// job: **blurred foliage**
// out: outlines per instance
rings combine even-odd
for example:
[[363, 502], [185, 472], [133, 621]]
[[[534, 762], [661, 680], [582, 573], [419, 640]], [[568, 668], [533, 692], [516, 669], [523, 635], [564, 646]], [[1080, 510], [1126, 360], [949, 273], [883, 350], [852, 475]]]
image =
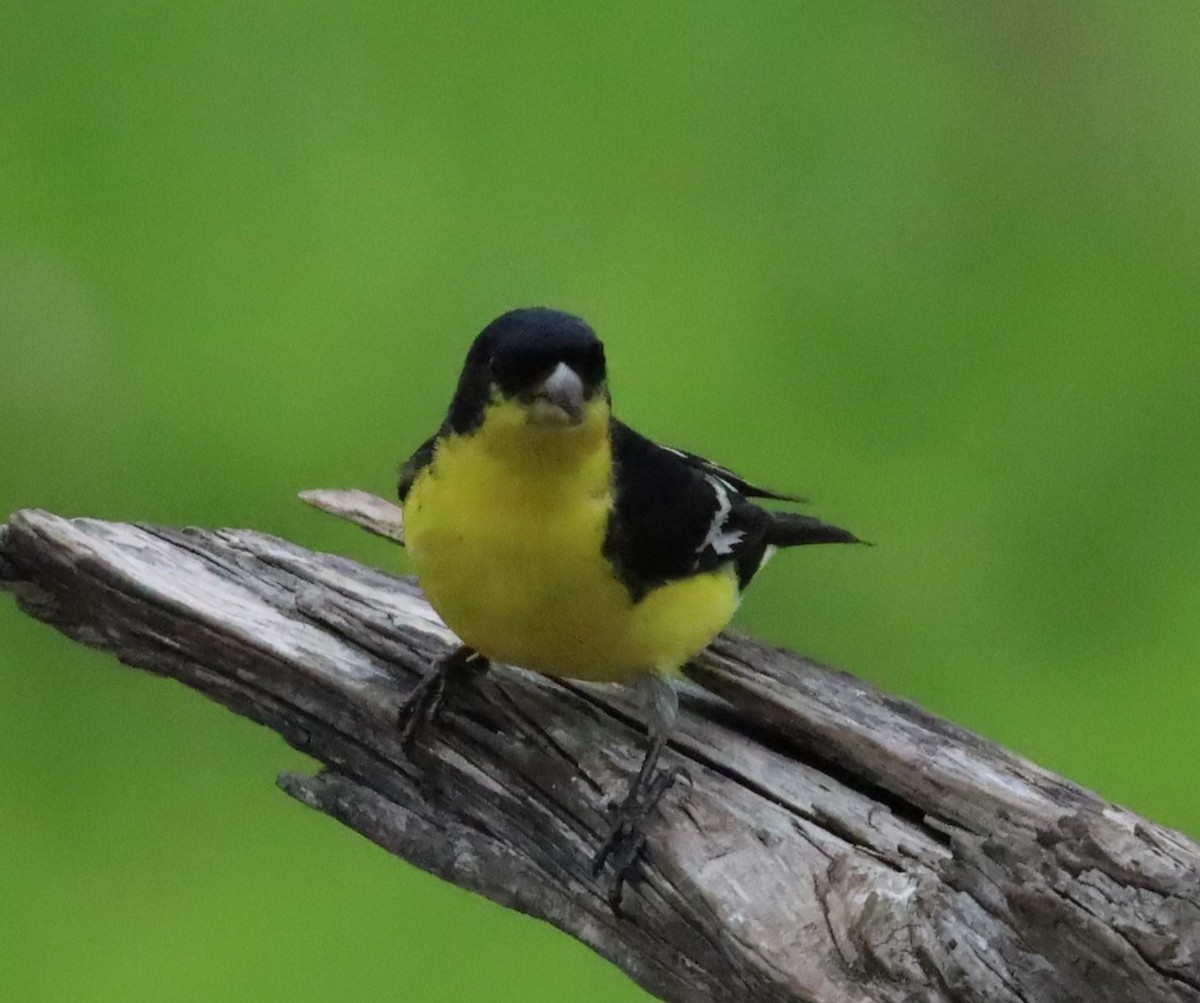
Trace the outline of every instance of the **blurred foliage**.
[[[1196, 249], [1200, 218], [1200, 6], [975, 2], [549, 5], [65, 2], [6, 6], [0, 104], [0, 513], [31, 505], [74, 515], [258, 528], [393, 568], [395, 552], [294, 502], [298, 488], [351, 485], [390, 493], [397, 465], [438, 421], [470, 337], [511, 306], [545, 302], [585, 314], [608, 342], [617, 410], [640, 429], [817, 500], [816, 510], [875, 540], [873, 550], [788, 554], [760, 578], [741, 611], [742, 627], [851, 669], [1166, 823], [1200, 834], [1192, 755], [1200, 684]], [[173, 685], [131, 672], [30, 622], [0, 601], [0, 747], [6, 802], [0, 822], [0, 964], [7, 998], [26, 1000], [642, 1000], [644, 993], [565, 936], [428, 878], [272, 790], [273, 773], [306, 764], [274, 736]]]

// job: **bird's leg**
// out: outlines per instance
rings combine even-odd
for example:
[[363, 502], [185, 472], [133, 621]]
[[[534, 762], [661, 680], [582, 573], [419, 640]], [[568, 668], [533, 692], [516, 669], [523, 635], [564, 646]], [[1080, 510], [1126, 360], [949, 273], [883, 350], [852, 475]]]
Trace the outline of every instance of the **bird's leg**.
[[466, 680], [483, 674], [487, 670], [488, 660], [466, 645], [461, 645], [435, 665], [433, 672], [424, 678], [414, 689], [400, 709], [397, 722], [402, 747], [409, 749], [419, 729], [436, 718], [449, 692]]
[[645, 824], [665, 793], [679, 777], [688, 775], [680, 766], [656, 772], [656, 767], [677, 715], [679, 699], [669, 679], [655, 671], [644, 676], [638, 683], [647, 713], [647, 728], [649, 744], [638, 773], [621, 804], [616, 808], [609, 833], [593, 859], [592, 866], [593, 875], [598, 877], [607, 863], [612, 862], [612, 877], [607, 888], [608, 902], [615, 913], [619, 911], [624, 884], [646, 843]]

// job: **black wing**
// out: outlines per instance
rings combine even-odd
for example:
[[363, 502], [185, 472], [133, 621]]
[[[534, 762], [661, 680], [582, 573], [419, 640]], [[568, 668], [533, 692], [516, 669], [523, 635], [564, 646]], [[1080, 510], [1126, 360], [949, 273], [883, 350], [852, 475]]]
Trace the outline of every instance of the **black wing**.
[[413, 484], [419, 475], [433, 460], [437, 436], [435, 435], [426, 440], [403, 465], [400, 472], [398, 483], [398, 495], [401, 502], [405, 500]]
[[769, 548], [831, 542], [857, 542], [853, 534], [809, 516], [769, 512], [750, 501], [747, 496], [785, 498], [753, 487], [723, 468], [695, 456], [661, 446], [614, 420], [612, 426], [614, 465], [614, 503], [603, 550], [636, 603], [658, 585], [732, 564], [743, 589], [769, 556]]
[[754, 485], [727, 468], [696, 454], [675, 447], [661, 446], [659, 447], [678, 456], [704, 472], [713, 474], [721, 479], [743, 496], [750, 498], [758, 498], [806, 504], [809, 500], [805, 497], [777, 492]]
[[741, 586], [746, 584], [760, 565], [766, 548], [770, 514], [747, 501], [732, 482], [685, 455], [652, 442], [616, 420], [612, 426], [614, 465], [614, 503], [603, 550], [636, 602], [664, 583], [734, 563]]

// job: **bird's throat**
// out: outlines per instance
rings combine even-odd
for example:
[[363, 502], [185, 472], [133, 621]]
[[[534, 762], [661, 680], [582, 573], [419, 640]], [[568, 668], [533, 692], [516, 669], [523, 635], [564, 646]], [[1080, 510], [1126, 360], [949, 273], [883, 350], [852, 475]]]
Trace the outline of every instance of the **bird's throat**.
[[598, 397], [586, 404], [581, 422], [573, 424], [540, 420], [538, 414], [527, 405], [514, 401], [495, 401], [486, 408], [483, 421], [472, 437], [486, 457], [505, 468], [508, 474], [527, 483], [541, 483], [548, 487], [556, 482], [575, 483], [575, 490], [582, 486], [579, 479], [592, 480], [598, 477], [607, 485], [611, 470], [611, 447], [608, 434], [610, 411], [608, 400]]

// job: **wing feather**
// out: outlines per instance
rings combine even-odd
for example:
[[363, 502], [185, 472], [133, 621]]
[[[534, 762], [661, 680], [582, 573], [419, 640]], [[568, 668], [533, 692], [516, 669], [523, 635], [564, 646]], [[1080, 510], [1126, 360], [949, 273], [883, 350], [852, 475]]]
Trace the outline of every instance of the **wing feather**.
[[754, 485], [726, 467], [693, 453], [674, 447], [660, 446], [660, 448], [681, 458], [701, 470], [719, 478], [740, 494], [748, 498], [759, 498], [805, 504], [809, 502], [806, 497], [778, 492]]
[[770, 515], [747, 500], [739, 486], [741, 478], [722, 476], [723, 469], [705, 463], [698, 457], [659, 445], [614, 420], [612, 428], [614, 460], [614, 505], [605, 539], [605, 553], [636, 601], [660, 584], [733, 564], [743, 586], [762, 563]]
[[398, 495], [401, 502], [405, 500], [414, 483], [419, 475], [433, 461], [436, 445], [437, 435], [431, 437], [422, 443], [403, 465], [400, 471], [398, 482]]

